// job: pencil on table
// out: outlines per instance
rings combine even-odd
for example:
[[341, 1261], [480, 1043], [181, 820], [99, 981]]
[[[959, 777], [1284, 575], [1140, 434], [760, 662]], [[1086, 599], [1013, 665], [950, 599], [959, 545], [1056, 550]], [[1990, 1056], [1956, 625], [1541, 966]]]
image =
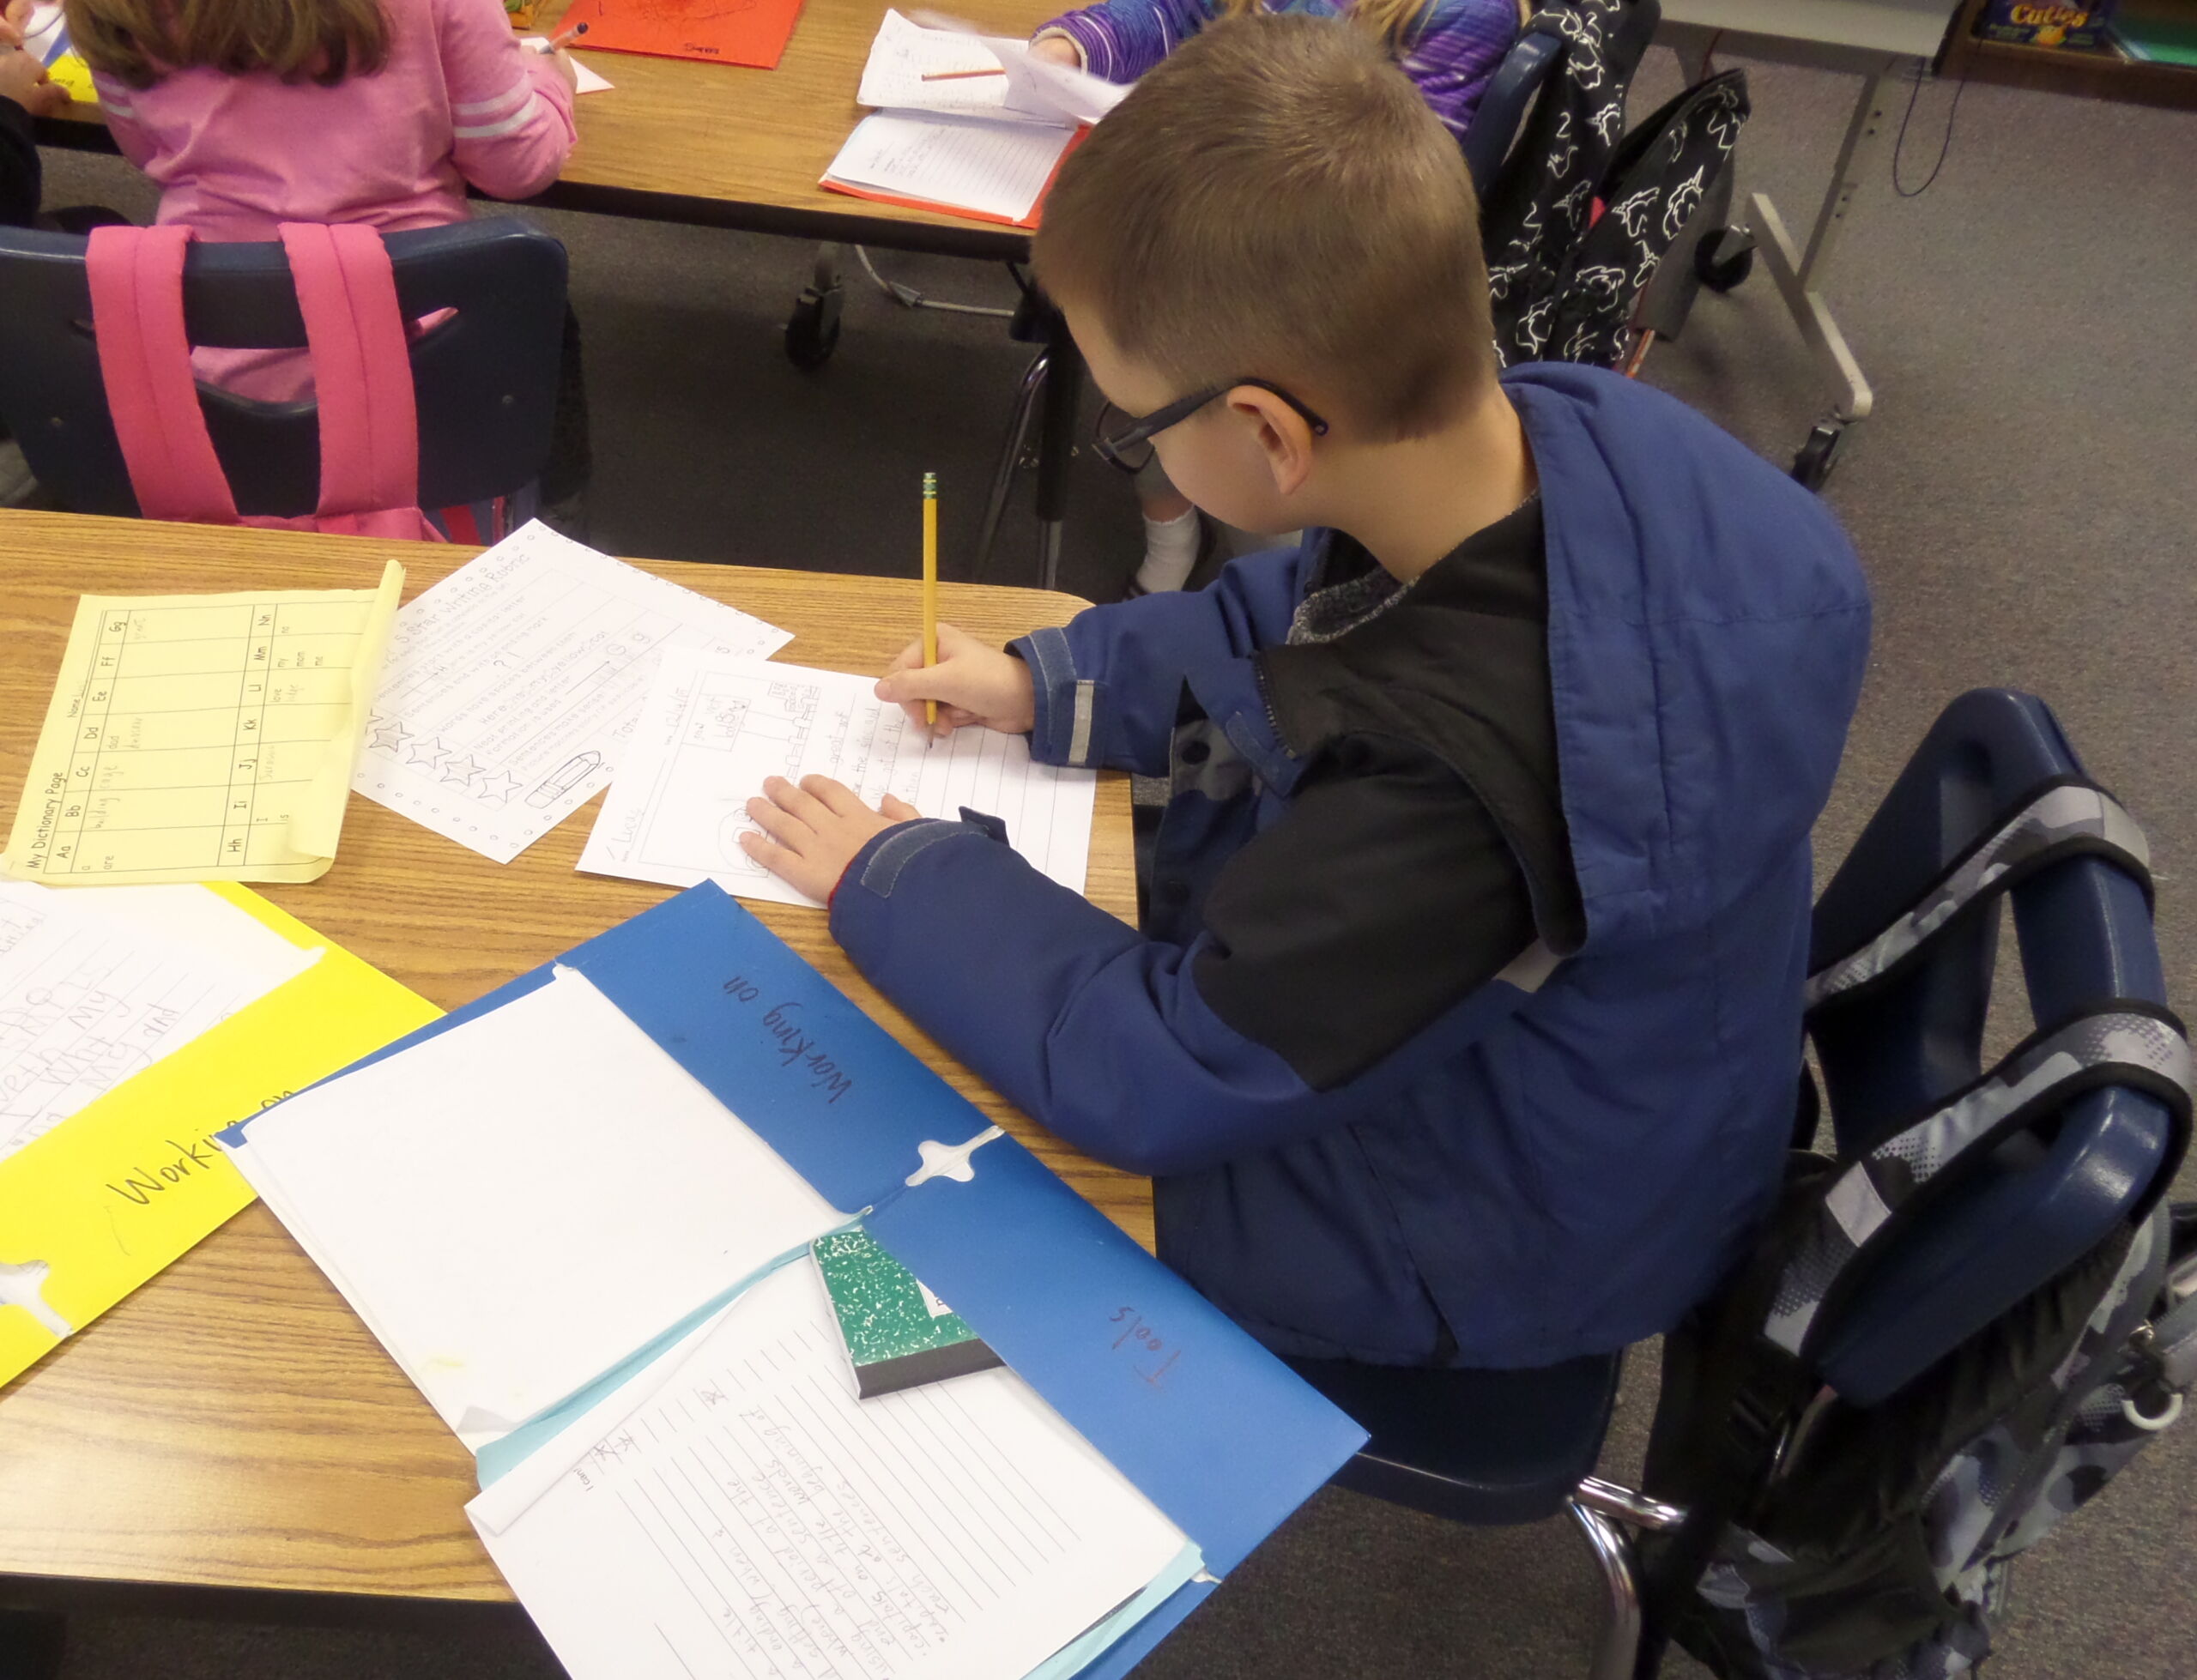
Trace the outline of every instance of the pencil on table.
[[[935, 473], [925, 473], [923, 480], [923, 574], [922, 602], [923, 661], [926, 668], [937, 663], [937, 480]], [[925, 700], [926, 725], [935, 729], [937, 720], [937, 702], [934, 699]]]
[[1003, 69], [973, 69], [951, 71], [923, 73], [920, 80], [926, 82], [1003, 76], [1007, 73]]

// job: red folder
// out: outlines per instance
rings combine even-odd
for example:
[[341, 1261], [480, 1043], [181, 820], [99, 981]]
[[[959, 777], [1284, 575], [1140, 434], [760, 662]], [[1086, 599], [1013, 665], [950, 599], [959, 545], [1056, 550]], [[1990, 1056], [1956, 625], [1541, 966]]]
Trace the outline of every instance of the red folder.
[[557, 25], [559, 33], [585, 23], [584, 48], [775, 69], [802, 10], [802, 0], [575, 0]]

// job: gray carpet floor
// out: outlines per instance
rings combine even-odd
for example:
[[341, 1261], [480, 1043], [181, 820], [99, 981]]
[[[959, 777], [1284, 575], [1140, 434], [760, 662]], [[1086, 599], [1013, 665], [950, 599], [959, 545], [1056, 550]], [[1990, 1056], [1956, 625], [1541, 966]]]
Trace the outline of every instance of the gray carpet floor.
[[[1877, 393], [1878, 415], [1854, 432], [1828, 493], [1867, 564], [1879, 601], [1875, 654], [1843, 775], [1819, 831], [1821, 858], [1834, 864], [1940, 707], [1970, 686], [2012, 683], [2047, 697], [2091, 763], [2150, 830], [2170, 985], [2186, 1009], [2197, 994], [2197, 763], [2187, 739], [2197, 710], [2192, 439], [2197, 439], [2197, 118], [1989, 88], [1969, 89], [1942, 175], [1926, 196], [1903, 200], [1880, 178], [1860, 195], [1828, 291]], [[903, 311], [851, 281], [844, 346], [819, 373], [799, 373], [781, 355], [777, 329], [808, 271], [811, 251], [789, 241], [564, 215], [541, 216], [572, 247], [573, 295], [585, 327], [598, 465], [591, 528], [598, 546], [628, 554], [879, 571], [912, 571], [917, 474], [942, 473], [947, 575], [968, 577], [984, 491], [1023, 360], [994, 322]], [[1471, 1532], [1333, 1491], [1313, 1500], [1139, 1673], [1153, 1680], [1558, 1677], [1580, 1673], [1596, 1598], [1584, 1550], [1563, 1524]], [[2197, 1424], [2170, 1434], [2018, 1570], [1994, 1680], [2189, 1680], [2197, 1674], [2197, 1602], [2183, 1568], [2197, 1526]], [[504, 1626], [436, 1635], [85, 1617], [76, 1624], [67, 1680], [530, 1680], [560, 1671], [529, 1635]], [[1764, 276], [1725, 299], [1706, 299], [1680, 342], [1658, 347], [1648, 372], [1770, 456], [1789, 458], [1825, 398]], [[1805, 229], [1844, 124], [1854, 83], [1797, 70], [1758, 68], [1742, 173]], [[1079, 462], [1063, 585], [1106, 599], [1135, 563], [1134, 502], [1088, 452]], [[142, 215], [148, 196], [113, 161], [52, 157], [51, 202], [100, 200]], [[893, 275], [944, 297], [1003, 303], [1012, 292], [997, 269], [880, 255]], [[1633, 1359], [1607, 1462], [1618, 1475], [1636, 1461], [1653, 1394], [1653, 1351]], [[1912, 185], [1934, 158], [1951, 89], [1923, 88], [1903, 173]], [[1031, 579], [1027, 478], [990, 578]], [[1675, 86], [1675, 68], [1659, 53], [1638, 92], [1658, 100]]]

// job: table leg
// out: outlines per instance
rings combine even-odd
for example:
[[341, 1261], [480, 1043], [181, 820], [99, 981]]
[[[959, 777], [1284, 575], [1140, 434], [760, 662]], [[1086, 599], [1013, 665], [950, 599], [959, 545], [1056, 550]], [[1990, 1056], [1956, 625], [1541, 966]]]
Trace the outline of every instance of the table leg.
[[35, 1611], [0, 1611], [0, 1680], [58, 1680], [65, 1645], [65, 1618], [59, 1614]]
[[1886, 124], [1885, 85], [1897, 61], [1889, 61], [1866, 76], [1805, 252], [1796, 245], [1769, 196], [1757, 192], [1752, 201], [1759, 250], [1797, 327], [1831, 385], [1837, 420], [1847, 424], [1866, 419], [1873, 408], [1873, 395], [1819, 289], [1837, 237], [1854, 198], [1881, 153]]
[[1062, 528], [1066, 511], [1070, 462], [1075, 452], [1074, 432], [1083, 378], [1083, 363], [1062, 316], [1053, 310], [1047, 323], [1048, 369], [1044, 389], [1038, 443], [1037, 501], [1040, 587], [1056, 589]]

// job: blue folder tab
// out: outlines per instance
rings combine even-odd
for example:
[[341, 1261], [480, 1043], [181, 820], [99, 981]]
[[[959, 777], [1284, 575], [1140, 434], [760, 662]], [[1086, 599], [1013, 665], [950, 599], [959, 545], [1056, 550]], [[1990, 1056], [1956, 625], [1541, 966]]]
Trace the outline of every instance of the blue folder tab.
[[[1008, 1137], [995, 1135], [965, 1152], [962, 1172], [922, 1177], [925, 1145], [966, 1145], [991, 1131], [987, 1119], [720, 888], [706, 882], [658, 905], [368, 1058], [392, 1055], [535, 989], [560, 965], [577, 970], [833, 1205], [850, 1214], [941, 1298], [1197, 1545], [1212, 1575], [1225, 1575], [1364, 1443], [1365, 1433]], [[1190, 1580], [1078, 1673], [1085, 1680], [1111, 1680], [1127, 1671], [1213, 1588], [1211, 1580]]]

